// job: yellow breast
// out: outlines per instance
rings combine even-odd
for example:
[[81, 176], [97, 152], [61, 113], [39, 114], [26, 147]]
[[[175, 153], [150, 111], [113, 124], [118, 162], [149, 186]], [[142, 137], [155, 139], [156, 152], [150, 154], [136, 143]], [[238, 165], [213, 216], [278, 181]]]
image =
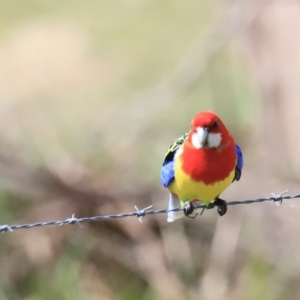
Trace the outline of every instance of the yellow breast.
[[235, 174], [235, 170], [232, 170], [228, 176], [228, 177], [223, 180], [215, 182], [215, 183], [207, 185], [202, 182], [192, 180], [191, 177], [183, 172], [181, 166], [181, 162], [178, 160], [175, 164], [175, 180], [170, 184], [169, 189], [172, 193], [175, 193], [182, 202], [196, 199], [206, 204], [208, 204], [218, 196], [231, 184]]

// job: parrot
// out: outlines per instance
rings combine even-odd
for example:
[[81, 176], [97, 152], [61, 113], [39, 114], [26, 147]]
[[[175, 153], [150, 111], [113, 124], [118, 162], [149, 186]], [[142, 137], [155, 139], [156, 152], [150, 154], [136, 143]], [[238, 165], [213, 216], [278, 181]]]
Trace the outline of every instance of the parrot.
[[175, 140], [169, 148], [166, 154], [161, 168], [160, 177], [161, 184], [169, 190], [169, 202], [168, 211], [179, 207], [184, 210], [168, 212], [167, 222], [172, 222], [180, 218], [185, 216], [193, 218], [197, 216], [194, 211], [196, 203], [204, 203], [208, 209], [210, 205], [217, 206], [219, 215], [222, 216], [226, 214], [227, 210], [227, 202], [219, 197], [220, 195], [232, 182], [240, 180], [242, 174], [243, 164], [243, 157], [241, 149], [236, 143], [220, 118], [214, 112], [208, 111], [204, 111], [195, 115], [191, 122], [191, 130]]

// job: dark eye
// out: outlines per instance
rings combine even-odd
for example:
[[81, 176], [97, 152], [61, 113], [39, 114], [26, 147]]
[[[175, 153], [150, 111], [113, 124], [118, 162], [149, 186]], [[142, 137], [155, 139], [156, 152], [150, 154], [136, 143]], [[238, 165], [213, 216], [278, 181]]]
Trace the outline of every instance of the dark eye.
[[211, 129], [214, 129], [218, 128], [218, 123], [216, 119], [211, 127]]

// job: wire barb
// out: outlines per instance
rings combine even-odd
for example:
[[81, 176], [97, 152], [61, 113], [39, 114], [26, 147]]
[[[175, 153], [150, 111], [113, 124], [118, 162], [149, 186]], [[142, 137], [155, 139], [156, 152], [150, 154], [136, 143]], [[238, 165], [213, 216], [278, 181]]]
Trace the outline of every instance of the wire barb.
[[[59, 221], [39, 222], [31, 224], [13, 225], [0, 225], [0, 234], [4, 232], [20, 229], [30, 229], [36, 227], [40, 227], [54, 225], [62, 226], [63, 225], [78, 224], [79, 228], [83, 228], [81, 223], [89, 221], [95, 221], [112, 219], [130, 217], [136, 216], [142, 224], [142, 220], [146, 215], [153, 214], [165, 214], [172, 211], [182, 211], [184, 207], [180, 207], [172, 209], [148, 210], [154, 206], [151, 205], [141, 210], [136, 206], [134, 206], [136, 212], [123, 213], [112, 215], [97, 216], [81, 218], [76, 218], [74, 213], [71, 218], [67, 218], [66, 220]], [[300, 198], [300, 194], [292, 195], [284, 195], [289, 191], [287, 190], [279, 194], [271, 193], [273, 197], [264, 198], [260, 198], [252, 200], [232, 201], [227, 203], [228, 206], [247, 204], [261, 203], [267, 201], [274, 201], [278, 205], [280, 205], [284, 199], [291, 199]], [[208, 206], [199, 203], [199, 205], [195, 205], [194, 209], [202, 209], [200, 216], [206, 208], [211, 208], [215, 207], [214, 202]]]
[[288, 191], [289, 190], [285, 190], [285, 191], [279, 194], [277, 194], [271, 193], [273, 197], [274, 201], [276, 204], [276, 205], [280, 206], [282, 204], [284, 197], [283, 199], [283, 195], [287, 193]]
[[154, 206], [152, 205], [150, 206], [149, 206], [141, 210], [138, 210], [140, 209], [136, 206], [133, 207], [136, 209], [136, 214], [141, 224], [142, 222], [142, 218], [146, 215], [146, 211]]
[[58, 225], [61, 226], [65, 224], [71, 225], [69, 224], [74, 224], [76, 223], [81, 229], [85, 228], [80, 224], [79, 219], [76, 218], [74, 213], [73, 215], [72, 213], [72, 217], [67, 219], [63, 222], [60, 224]]
[[10, 226], [6, 225], [0, 225], [0, 233], [2, 233], [8, 231], [13, 232], [13, 230]]

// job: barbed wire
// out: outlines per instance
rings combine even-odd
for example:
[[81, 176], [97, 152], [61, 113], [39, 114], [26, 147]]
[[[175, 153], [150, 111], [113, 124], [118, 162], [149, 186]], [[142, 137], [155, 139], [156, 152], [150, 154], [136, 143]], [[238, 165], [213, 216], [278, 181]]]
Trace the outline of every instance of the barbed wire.
[[[83, 228], [81, 223], [85, 222], [94, 221], [123, 218], [128, 217], [137, 217], [141, 223], [143, 218], [147, 215], [160, 214], [164, 214], [169, 212], [178, 211], [182, 211], [184, 207], [172, 209], [150, 210], [153, 206], [151, 205], [141, 210], [136, 206], [134, 206], [136, 211], [127, 213], [120, 213], [120, 214], [97, 216], [80, 218], [76, 218], [74, 213], [71, 217], [64, 220], [52, 221], [18, 225], [0, 225], [0, 234], [6, 232], [11, 232], [18, 229], [30, 229], [30, 228], [47, 226], [56, 225], [60, 226], [64, 225], [77, 224], [82, 230]], [[228, 203], [226, 204], [232, 206], [237, 205], [248, 204], [261, 203], [267, 201], [274, 201], [277, 205], [281, 204], [283, 200], [287, 200], [291, 199], [300, 198], [300, 194], [282, 196], [289, 191], [287, 190], [279, 194], [270, 193], [273, 195], [267, 198], [260, 198], [252, 200], [246, 200], [226, 202]], [[197, 205], [194, 209], [202, 209], [201, 215], [204, 209], [211, 209], [215, 207], [214, 203], [211, 203], [208, 208], [206, 205]]]

